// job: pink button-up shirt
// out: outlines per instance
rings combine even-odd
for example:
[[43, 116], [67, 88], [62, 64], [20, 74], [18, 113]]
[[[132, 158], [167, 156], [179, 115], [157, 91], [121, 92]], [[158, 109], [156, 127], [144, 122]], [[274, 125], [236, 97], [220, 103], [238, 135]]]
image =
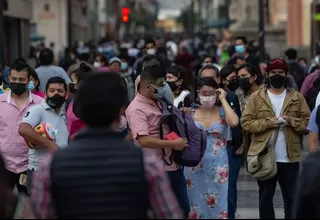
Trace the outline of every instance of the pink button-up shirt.
[[[159, 104], [137, 93], [134, 99], [130, 104], [126, 111], [126, 115], [128, 122], [130, 128], [135, 142], [137, 145], [137, 136], [150, 136], [154, 138], [160, 138], [160, 132], [159, 125], [161, 118], [162, 114], [162, 110]], [[166, 171], [174, 171], [178, 169], [178, 165], [173, 162], [169, 167], [162, 158], [163, 154], [161, 149], [156, 149], [144, 148], [143, 150], [147, 153], [151, 153], [156, 155], [157, 160], [159, 160], [164, 166]], [[163, 132], [164, 136], [169, 135], [170, 131], [169, 127], [165, 124], [163, 124]], [[172, 149], [165, 149], [166, 160], [169, 162], [169, 158], [172, 152]]]
[[37, 104], [40, 104], [44, 99], [36, 95], [29, 93], [29, 98], [26, 102], [23, 108], [19, 111], [16, 104], [14, 99], [12, 99], [11, 95], [11, 91], [0, 95], [0, 153], [3, 158], [6, 165], [6, 169], [10, 171], [15, 173], [19, 173], [23, 172], [27, 170], [28, 160], [28, 152], [29, 150], [24, 140], [18, 133], [19, 126], [22, 119], [30, 108], [31, 107]]

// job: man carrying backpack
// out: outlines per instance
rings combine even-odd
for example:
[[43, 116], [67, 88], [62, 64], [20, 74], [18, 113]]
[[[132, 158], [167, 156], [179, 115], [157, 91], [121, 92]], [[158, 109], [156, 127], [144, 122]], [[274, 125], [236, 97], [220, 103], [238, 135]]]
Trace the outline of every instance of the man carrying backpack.
[[309, 148], [310, 152], [314, 152], [318, 150], [319, 143], [319, 139], [320, 123], [320, 110], [319, 106], [316, 106], [313, 110], [311, 114], [308, 126], [309, 135], [308, 140], [309, 138]]

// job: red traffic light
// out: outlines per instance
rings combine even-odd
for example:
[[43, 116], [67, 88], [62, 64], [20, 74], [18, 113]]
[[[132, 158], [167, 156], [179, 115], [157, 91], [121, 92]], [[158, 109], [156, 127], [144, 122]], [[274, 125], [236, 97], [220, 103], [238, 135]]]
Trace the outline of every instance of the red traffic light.
[[122, 21], [126, 23], [129, 21], [129, 16], [127, 15], [123, 15], [122, 17]]
[[129, 15], [130, 13], [130, 8], [125, 7], [127, 8], [122, 8], [122, 15]]

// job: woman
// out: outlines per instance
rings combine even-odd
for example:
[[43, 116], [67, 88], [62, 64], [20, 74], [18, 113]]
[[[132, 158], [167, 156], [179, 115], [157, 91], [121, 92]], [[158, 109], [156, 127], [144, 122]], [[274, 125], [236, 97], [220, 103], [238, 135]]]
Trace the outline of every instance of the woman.
[[36, 72], [33, 68], [29, 68], [31, 69], [30, 74], [31, 74], [30, 79], [30, 83], [29, 81], [28, 87], [29, 91], [30, 91], [34, 94], [43, 98], [45, 98], [45, 94], [39, 90], [40, 85], [40, 81], [38, 76]]
[[239, 86], [240, 87], [242, 91], [240, 92], [235, 92], [238, 96], [240, 104], [241, 110], [242, 111], [243, 111], [245, 106], [248, 101], [251, 94], [260, 89], [264, 79], [264, 77], [255, 66], [249, 63], [245, 63], [245, 64], [240, 65], [237, 70], [237, 74]]
[[173, 66], [167, 70], [166, 79], [166, 81], [173, 93], [174, 99], [174, 106], [179, 107], [177, 108], [186, 107], [190, 107], [193, 102], [191, 91], [191, 86], [189, 83], [190, 81], [188, 75], [186, 73], [184, 68], [180, 66]]
[[95, 61], [93, 65], [95, 69], [95, 71], [100, 72], [107, 72], [109, 70], [108, 66], [108, 62], [106, 57], [104, 55], [100, 54], [96, 56]]
[[129, 99], [130, 102], [134, 99], [135, 95], [135, 88], [133, 78], [133, 70], [131, 66], [129, 66], [130, 61], [130, 57], [126, 54], [119, 54], [119, 56], [118, 56], [121, 61], [120, 72], [121, 76], [122, 76], [125, 78], [128, 91]]
[[[188, 194], [190, 202], [191, 210], [189, 214], [189, 218], [194, 219], [228, 219], [228, 156], [226, 147], [227, 143], [227, 136], [228, 126], [233, 127], [237, 126], [239, 122], [239, 119], [237, 115], [230, 106], [226, 100], [227, 93], [222, 89], [221, 89], [213, 78], [208, 77], [200, 79], [198, 88], [199, 90], [198, 95], [200, 99], [201, 106], [196, 109], [193, 116], [196, 124], [199, 128], [205, 130], [207, 134], [207, 148], [203, 158], [197, 167], [189, 168], [185, 168], [184, 172], [188, 189]], [[222, 105], [222, 107], [220, 107], [216, 104], [218, 99]]]

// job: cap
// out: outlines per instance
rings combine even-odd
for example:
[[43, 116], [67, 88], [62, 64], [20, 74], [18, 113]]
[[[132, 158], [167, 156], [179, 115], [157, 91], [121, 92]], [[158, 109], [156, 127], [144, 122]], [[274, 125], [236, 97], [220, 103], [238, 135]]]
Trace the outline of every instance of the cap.
[[275, 69], [281, 69], [287, 72], [288, 72], [289, 67], [288, 66], [287, 62], [284, 60], [279, 58], [271, 60], [267, 65], [266, 70], [266, 72], [272, 71], [270, 70]]
[[114, 57], [109, 60], [109, 65], [114, 64], [112, 63], [118, 62], [121, 66], [121, 61], [118, 57]]

